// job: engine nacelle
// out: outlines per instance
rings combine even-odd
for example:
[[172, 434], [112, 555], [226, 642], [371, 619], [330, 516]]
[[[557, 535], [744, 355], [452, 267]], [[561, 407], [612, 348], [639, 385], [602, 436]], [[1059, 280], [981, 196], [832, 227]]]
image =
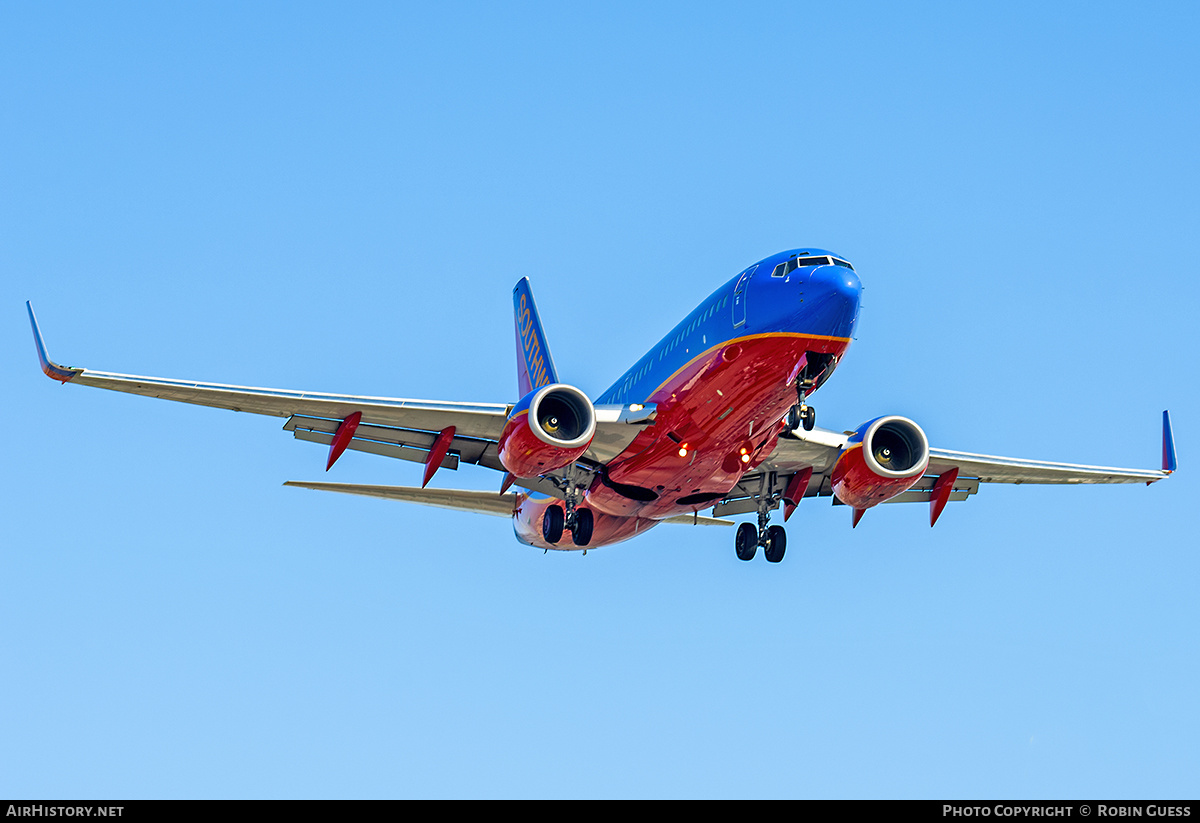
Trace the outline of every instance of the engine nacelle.
[[575, 387], [560, 383], [548, 385], [529, 393], [514, 407], [499, 439], [499, 457], [506, 470], [518, 477], [535, 477], [568, 465], [583, 455], [593, 439], [596, 429], [596, 419], [594, 407], [586, 395]]
[[915, 422], [901, 416], [885, 416], [865, 423], [856, 431], [835, 464], [831, 476], [832, 490], [840, 501], [859, 510], [864, 510], [895, 497], [912, 487], [923, 475], [929, 463], [929, 447], [925, 434]]

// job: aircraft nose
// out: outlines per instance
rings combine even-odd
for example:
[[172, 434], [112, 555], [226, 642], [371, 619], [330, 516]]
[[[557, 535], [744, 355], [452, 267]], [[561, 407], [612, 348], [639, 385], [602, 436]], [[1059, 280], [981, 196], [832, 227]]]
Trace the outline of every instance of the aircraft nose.
[[813, 272], [805, 292], [805, 304], [811, 303], [820, 326], [825, 327], [823, 333], [833, 336], [850, 337], [857, 317], [862, 289], [861, 281], [853, 270], [843, 266], [830, 265], [820, 267]]
[[829, 290], [839, 295], [844, 300], [857, 305], [860, 298], [862, 289], [861, 282], [856, 273], [851, 269], [840, 266], [824, 266], [816, 272], [817, 276], [822, 279]]

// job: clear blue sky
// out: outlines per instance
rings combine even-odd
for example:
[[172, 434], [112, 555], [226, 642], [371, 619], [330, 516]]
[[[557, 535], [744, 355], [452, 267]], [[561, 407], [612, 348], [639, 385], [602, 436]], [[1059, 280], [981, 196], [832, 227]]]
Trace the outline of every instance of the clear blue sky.
[[[487, 796], [1194, 797], [1200, 793], [1200, 609], [1197, 541], [1197, 227], [1200, 223], [1200, 10], [1182, 3], [826, 4], [258, 4], [5, 4], [0, 11], [0, 421], [7, 436], [0, 492], [0, 796], [95, 797]], [[113, 371], [350, 393], [483, 401], [516, 400], [510, 292], [518, 277], [531, 277], [561, 376], [596, 395], [719, 283], [766, 254], [811, 243], [853, 260], [866, 288], [858, 338], [836, 377], [815, 396], [822, 426], [849, 428], [883, 412], [909, 415], [943, 448], [1122, 466], [1157, 467], [1160, 410], [1172, 408], [1182, 471], [1155, 487], [986, 487], [929, 529], [926, 507], [885, 506], [851, 532], [847, 510], [808, 500], [791, 520], [784, 564], [736, 561], [730, 530], [661, 527], [637, 541], [592, 552], [546, 555], [518, 544], [502, 519], [282, 488], [283, 480], [323, 479], [324, 449], [295, 441], [274, 420], [54, 384], [39, 373], [22, 303], [32, 299], [56, 360]], [[420, 466], [348, 452], [328, 480], [417, 484]], [[472, 467], [437, 475], [441, 487], [495, 488], [495, 475]]]

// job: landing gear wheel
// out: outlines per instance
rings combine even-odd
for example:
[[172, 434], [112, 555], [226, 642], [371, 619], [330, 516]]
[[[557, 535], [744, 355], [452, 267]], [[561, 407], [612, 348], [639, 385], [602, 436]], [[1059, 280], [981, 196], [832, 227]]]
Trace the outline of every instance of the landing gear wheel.
[[786, 533], [784, 527], [777, 525], [772, 525], [767, 530], [767, 542], [765, 550], [765, 556], [768, 562], [777, 563], [783, 559], [786, 547]]
[[794, 405], [789, 409], [786, 421], [786, 426], [789, 431], [793, 431], [801, 426], [803, 421], [799, 405]]
[[572, 539], [575, 545], [582, 547], [587, 546], [591, 539], [594, 527], [594, 517], [593, 512], [589, 509], [581, 508], [575, 510], [575, 522], [572, 532]]
[[740, 560], [749, 561], [755, 556], [758, 545], [758, 536], [756, 527], [750, 523], [741, 523], [736, 531], [735, 543], [737, 556]]
[[557, 544], [562, 537], [565, 523], [564, 509], [554, 504], [546, 509], [543, 517], [542, 530], [544, 540], [551, 544]]
[[798, 405], [792, 407], [788, 412], [786, 424], [789, 430], [793, 431], [802, 426], [806, 431], [811, 431], [815, 425], [815, 408], [807, 405]]

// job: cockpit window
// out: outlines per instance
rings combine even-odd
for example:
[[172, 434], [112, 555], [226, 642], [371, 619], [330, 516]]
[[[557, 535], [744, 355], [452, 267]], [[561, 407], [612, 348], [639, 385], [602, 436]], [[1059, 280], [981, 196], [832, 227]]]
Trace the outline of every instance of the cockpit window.
[[771, 277], [782, 277], [791, 273], [799, 267], [810, 267], [829, 265], [838, 265], [854, 270], [852, 265], [846, 261], [834, 257], [822, 256], [807, 256], [793, 259], [778, 264], [772, 271]]
[[772, 277], [782, 277], [788, 275], [797, 269], [799, 265], [804, 265], [804, 262], [798, 262], [796, 258], [777, 265], [772, 272]]

